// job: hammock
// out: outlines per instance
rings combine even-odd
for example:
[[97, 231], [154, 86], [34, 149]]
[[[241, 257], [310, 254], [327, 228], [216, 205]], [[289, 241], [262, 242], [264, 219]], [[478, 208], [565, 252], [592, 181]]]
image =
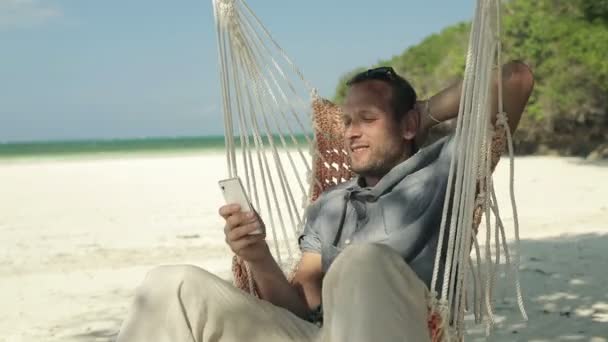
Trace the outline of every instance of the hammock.
[[[330, 101], [321, 98], [244, 0], [213, 0], [224, 115], [228, 177], [241, 177], [254, 207], [263, 219], [269, 232], [271, 252], [285, 273], [293, 275], [300, 256], [297, 239], [304, 224], [306, 208], [324, 191], [353, 177], [347, 154], [343, 147], [343, 128], [339, 108]], [[502, 109], [501, 71], [498, 67], [499, 107], [495, 130], [489, 120], [490, 89], [494, 66], [501, 65], [500, 22], [500, 0], [478, 0], [471, 30], [462, 94], [454, 139], [456, 152], [451, 163], [429, 302], [429, 328], [433, 342], [463, 337], [465, 312], [471, 299], [476, 324], [485, 322], [488, 334], [494, 321], [493, 314], [494, 290], [502, 252], [515, 285], [519, 309], [527, 320], [518, 277], [519, 253], [510, 253], [503, 223], [500, 217], [491, 174], [506, 148], [510, 156], [510, 186], [516, 248], [519, 240], [517, 215], [513, 186], [513, 147], [506, 115]], [[238, 287], [257, 296], [256, 285], [246, 263], [234, 255], [233, 262], [234, 283]], [[485, 247], [483, 264], [477, 233], [483, 215], [485, 219]], [[445, 266], [440, 264], [442, 249], [447, 250]], [[438, 279], [444, 279], [441, 289], [437, 289]], [[475, 260], [470, 257], [471, 249], [475, 250]], [[448, 246], [442, 246], [445, 236]], [[453, 209], [448, 213], [448, 203]]]

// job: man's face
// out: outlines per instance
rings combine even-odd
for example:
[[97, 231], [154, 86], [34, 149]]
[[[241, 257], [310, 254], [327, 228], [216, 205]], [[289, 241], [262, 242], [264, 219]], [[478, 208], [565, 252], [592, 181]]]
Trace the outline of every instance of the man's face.
[[351, 159], [351, 166], [353, 171], [362, 176], [381, 177], [406, 158], [408, 144], [402, 134], [402, 120], [396, 120], [392, 103], [392, 88], [384, 82], [376, 80], [370, 80], [354, 84], [350, 87], [342, 107], [345, 130], [345, 147]]

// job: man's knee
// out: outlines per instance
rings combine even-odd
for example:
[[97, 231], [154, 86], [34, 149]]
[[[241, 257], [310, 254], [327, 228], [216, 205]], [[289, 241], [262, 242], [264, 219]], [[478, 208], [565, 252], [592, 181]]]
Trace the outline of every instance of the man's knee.
[[398, 253], [397, 253], [388, 246], [375, 243], [366, 243], [362, 244], [351, 245], [341, 252], [332, 265], [332, 267], [345, 269], [375, 269], [384, 262], [388, 260], [396, 260], [403, 262]]
[[[192, 265], [169, 265], [165, 266], [158, 266], [148, 272], [143, 282], [137, 289], [135, 299], [137, 306], [148, 306], [155, 303], [163, 303], [170, 297], [180, 295], [182, 287], [192, 287], [201, 288], [210, 287], [205, 285], [209, 284], [215, 280], [215, 276], [203, 269]], [[207, 291], [201, 291], [201, 295], [210, 293]]]
[[368, 276], [375, 273], [382, 272], [385, 268], [391, 264], [400, 264], [404, 262], [398, 253], [397, 253], [388, 246], [380, 244], [370, 243], [352, 245], [343, 250], [330, 266], [325, 281], [329, 281], [341, 279], [348, 277]]

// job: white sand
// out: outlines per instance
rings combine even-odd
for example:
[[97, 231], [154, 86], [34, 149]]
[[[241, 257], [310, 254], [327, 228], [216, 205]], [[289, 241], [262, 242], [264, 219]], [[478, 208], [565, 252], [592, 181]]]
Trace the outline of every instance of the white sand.
[[[225, 276], [229, 274], [230, 253], [223, 243], [222, 222], [216, 213], [222, 199], [216, 182], [226, 175], [223, 155], [176, 155], [85, 159], [0, 161], [0, 299], [0, 341], [111, 341], [125, 314], [136, 286], [153, 265], [172, 263], [194, 263]], [[546, 157], [525, 157], [516, 160], [516, 188], [521, 225], [522, 249], [521, 273], [530, 321], [527, 325], [521, 324], [510, 292], [505, 292], [508, 298], [497, 306], [501, 322], [492, 341], [608, 341], [608, 250], [608, 164], [589, 164], [577, 159]], [[506, 221], [511, 223], [506, 194], [508, 164], [504, 158], [495, 176]]]

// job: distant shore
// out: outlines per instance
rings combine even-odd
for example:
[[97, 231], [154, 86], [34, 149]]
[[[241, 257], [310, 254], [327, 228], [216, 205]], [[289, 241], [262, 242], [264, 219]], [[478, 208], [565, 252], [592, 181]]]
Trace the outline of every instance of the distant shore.
[[[125, 139], [68, 140], [64, 141], [45, 141], [0, 143], [0, 160], [5, 159], [40, 157], [100, 156], [107, 155], [117, 155], [131, 153], [160, 154], [174, 152], [211, 151], [224, 152], [226, 144], [224, 136], [217, 135], [215, 136], [187, 137], [160, 137]], [[305, 134], [295, 135], [296, 143], [290, 139], [285, 139], [286, 146], [293, 147], [297, 143], [303, 146], [307, 143]], [[278, 136], [272, 136], [275, 145], [283, 145]], [[265, 135], [260, 142], [269, 147], [268, 139]], [[240, 138], [235, 136], [235, 143], [237, 147], [241, 146]], [[249, 137], [249, 143], [251, 147], [255, 146], [253, 137]]]

